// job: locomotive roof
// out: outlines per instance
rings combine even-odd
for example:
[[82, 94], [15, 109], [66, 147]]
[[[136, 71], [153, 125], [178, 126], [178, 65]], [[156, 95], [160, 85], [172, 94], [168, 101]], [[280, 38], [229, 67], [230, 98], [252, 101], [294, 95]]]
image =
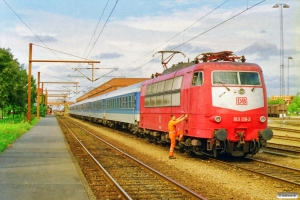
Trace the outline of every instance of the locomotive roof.
[[120, 89], [104, 94], [96, 97], [85, 100], [74, 104], [72, 105], [78, 105], [91, 102], [96, 101], [113, 97], [118, 96], [120, 96], [137, 92], [140, 92], [141, 87], [143, 82], [140, 82]]
[[167, 69], [162, 72], [162, 75], [168, 74], [173, 72], [178, 71], [182, 69], [187, 68], [194, 65], [207, 65], [207, 66], [215, 64], [226, 65], [226, 64], [237, 65], [245, 65], [243, 66], [252, 65], [252, 66], [257, 64], [252, 63], [238, 62], [224, 61], [212, 62], [208, 62], [196, 63], [193, 61], [191, 62], [189, 62], [185, 63], [181, 62], [177, 64], [172, 66], [171, 68]]

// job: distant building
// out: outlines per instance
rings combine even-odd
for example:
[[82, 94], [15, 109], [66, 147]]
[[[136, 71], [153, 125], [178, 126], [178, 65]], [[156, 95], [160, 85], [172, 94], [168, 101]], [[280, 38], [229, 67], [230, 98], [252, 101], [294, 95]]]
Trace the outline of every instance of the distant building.
[[291, 103], [293, 100], [293, 96], [272, 96], [268, 99], [271, 100], [283, 99], [286, 103], [286, 105], [292, 104]]
[[150, 79], [148, 78], [114, 78], [109, 81], [88, 92], [81, 96], [76, 99], [76, 102], [78, 102], [98, 96], [115, 90], [131, 85], [137, 83]]

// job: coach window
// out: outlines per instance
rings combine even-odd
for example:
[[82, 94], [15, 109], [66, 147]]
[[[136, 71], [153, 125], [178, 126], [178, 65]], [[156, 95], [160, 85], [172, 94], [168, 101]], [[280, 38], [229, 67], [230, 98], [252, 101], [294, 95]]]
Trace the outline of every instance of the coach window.
[[131, 95], [129, 95], [128, 98], [128, 108], [131, 109], [132, 107]]
[[135, 110], [136, 102], [136, 96], [134, 95], [132, 95], [133, 105], [132, 105]]
[[126, 109], [126, 97], [122, 97], [123, 99], [123, 109]]
[[201, 72], [195, 72], [193, 76], [192, 85], [192, 86], [196, 86], [204, 84], [203, 83], [203, 73]]

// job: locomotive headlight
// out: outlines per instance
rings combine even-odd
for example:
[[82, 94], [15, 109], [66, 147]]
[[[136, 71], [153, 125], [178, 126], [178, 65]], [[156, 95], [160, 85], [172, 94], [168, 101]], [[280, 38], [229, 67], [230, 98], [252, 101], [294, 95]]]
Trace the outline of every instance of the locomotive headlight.
[[220, 116], [216, 116], [215, 119], [216, 122], [220, 122], [221, 121], [221, 117]]
[[262, 123], [266, 121], [266, 117], [265, 116], [261, 116], [260, 118], [260, 122], [262, 122]]
[[221, 118], [222, 120], [221, 116], [211, 116], [209, 119], [210, 121], [219, 123], [220, 121], [221, 123]]

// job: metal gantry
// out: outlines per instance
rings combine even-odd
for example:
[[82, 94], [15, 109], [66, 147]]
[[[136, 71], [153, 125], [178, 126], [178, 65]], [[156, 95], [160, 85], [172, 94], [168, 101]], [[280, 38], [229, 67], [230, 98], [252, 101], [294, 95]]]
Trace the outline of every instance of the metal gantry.
[[[32, 67], [32, 63], [35, 62], [51, 62], [76, 63], [100, 63], [100, 61], [86, 60], [49, 60], [33, 60], [32, 57], [32, 53], [33, 45], [31, 42], [29, 45], [29, 57], [28, 74], [28, 100], [27, 105], [28, 103], [27, 116], [27, 121], [30, 122], [31, 118], [31, 85]], [[38, 83], [38, 96], [39, 98], [40, 89]], [[48, 82], [40, 82], [43, 83], [50, 83]], [[65, 82], [68, 83], [70, 82]], [[39, 116], [39, 111], [38, 114]], [[43, 89], [42, 90], [43, 92]], [[39, 105], [39, 102], [38, 103]]]

